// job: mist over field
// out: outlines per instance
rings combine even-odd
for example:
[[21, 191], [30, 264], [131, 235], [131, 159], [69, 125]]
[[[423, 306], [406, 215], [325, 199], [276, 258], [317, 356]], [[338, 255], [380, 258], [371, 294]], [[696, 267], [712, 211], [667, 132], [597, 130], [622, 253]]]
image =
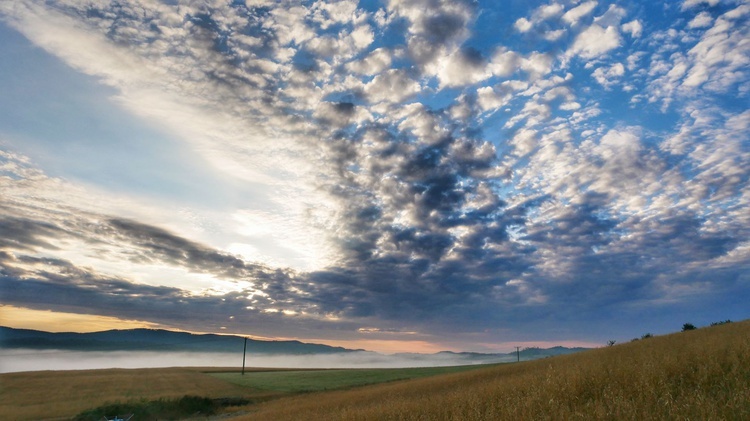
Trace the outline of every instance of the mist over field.
[[[240, 368], [242, 364], [242, 354], [190, 352], [116, 351], [84, 351], [12, 349], [0, 349], [0, 373], [51, 370], [74, 370], [116, 368], [196, 367], [231, 367]], [[371, 352], [353, 352], [344, 354], [292, 355], [247, 355], [245, 367], [276, 368], [392, 368], [464, 365], [486, 363], [491, 361], [473, 359], [467, 356], [445, 353], [427, 355], [417, 354], [384, 355]], [[508, 362], [514, 359], [510, 356], [496, 355], [491, 362]]]

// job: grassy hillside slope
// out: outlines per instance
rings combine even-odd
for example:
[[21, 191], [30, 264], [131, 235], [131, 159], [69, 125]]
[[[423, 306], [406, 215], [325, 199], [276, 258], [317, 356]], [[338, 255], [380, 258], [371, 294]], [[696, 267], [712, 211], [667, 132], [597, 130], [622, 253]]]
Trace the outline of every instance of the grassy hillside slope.
[[426, 420], [597, 419], [630, 420], [661, 419], [740, 420], [750, 419], [750, 320], [652, 338], [576, 354], [515, 364], [503, 365], [481, 370], [335, 392], [316, 393], [286, 398], [247, 408], [250, 412], [236, 420], [297, 420], [303, 415], [305, 420]]

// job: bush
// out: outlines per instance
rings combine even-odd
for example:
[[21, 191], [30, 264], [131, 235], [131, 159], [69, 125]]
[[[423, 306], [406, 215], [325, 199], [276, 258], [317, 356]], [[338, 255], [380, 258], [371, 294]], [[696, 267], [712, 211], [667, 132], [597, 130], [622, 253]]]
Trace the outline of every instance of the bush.
[[716, 322], [713, 322], [709, 325], [713, 326], [722, 325], [726, 324], [731, 323], [731, 320], [727, 319], [728, 320]]
[[691, 323], [684, 323], [682, 329], [683, 332], [696, 329], [696, 326]]

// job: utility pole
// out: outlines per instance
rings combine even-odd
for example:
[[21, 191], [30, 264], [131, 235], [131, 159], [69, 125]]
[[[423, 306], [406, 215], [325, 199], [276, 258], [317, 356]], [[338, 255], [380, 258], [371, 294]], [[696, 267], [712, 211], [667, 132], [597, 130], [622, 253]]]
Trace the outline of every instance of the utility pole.
[[244, 377], [245, 367], [245, 359], [247, 344], [247, 337], [245, 337], [244, 340], [243, 356], [242, 369], [242, 373], [241, 373]]
[[517, 361], [520, 362], [520, 347], [518, 346], [516, 346], [517, 352]]

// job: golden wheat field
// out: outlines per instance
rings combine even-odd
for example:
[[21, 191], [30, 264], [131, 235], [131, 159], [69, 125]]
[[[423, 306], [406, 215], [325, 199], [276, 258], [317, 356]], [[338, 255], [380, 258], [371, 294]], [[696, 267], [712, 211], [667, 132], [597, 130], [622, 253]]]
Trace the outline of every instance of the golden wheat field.
[[68, 419], [80, 412], [110, 402], [185, 396], [224, 397], [228, 396], [273, 399], [268, 402], [227, 409], [220, 419], [236, 414], [233, 420], [612, 420], [678, 419], [683, 420], [750, 420], [750, 320], [651, 338], [575, 354], [527, 362], [506, 364], [413, 380], [399, 381], [344, 390], [289, 395], [278, 392], [266, 392], [228, 383], [207, 373], [216, 369], [181, 368], [163, 369], [58, 371], [0, 374], [0, 420]]
[[503, 365], [487, 369], [351, 390], [316, 394], [287, 398], [262, 404], [237, 420], [354, 420], [736, 420], [750, 420], [750, 322], [745, 321], [637, 341], [576, 354], [523, 363]]

